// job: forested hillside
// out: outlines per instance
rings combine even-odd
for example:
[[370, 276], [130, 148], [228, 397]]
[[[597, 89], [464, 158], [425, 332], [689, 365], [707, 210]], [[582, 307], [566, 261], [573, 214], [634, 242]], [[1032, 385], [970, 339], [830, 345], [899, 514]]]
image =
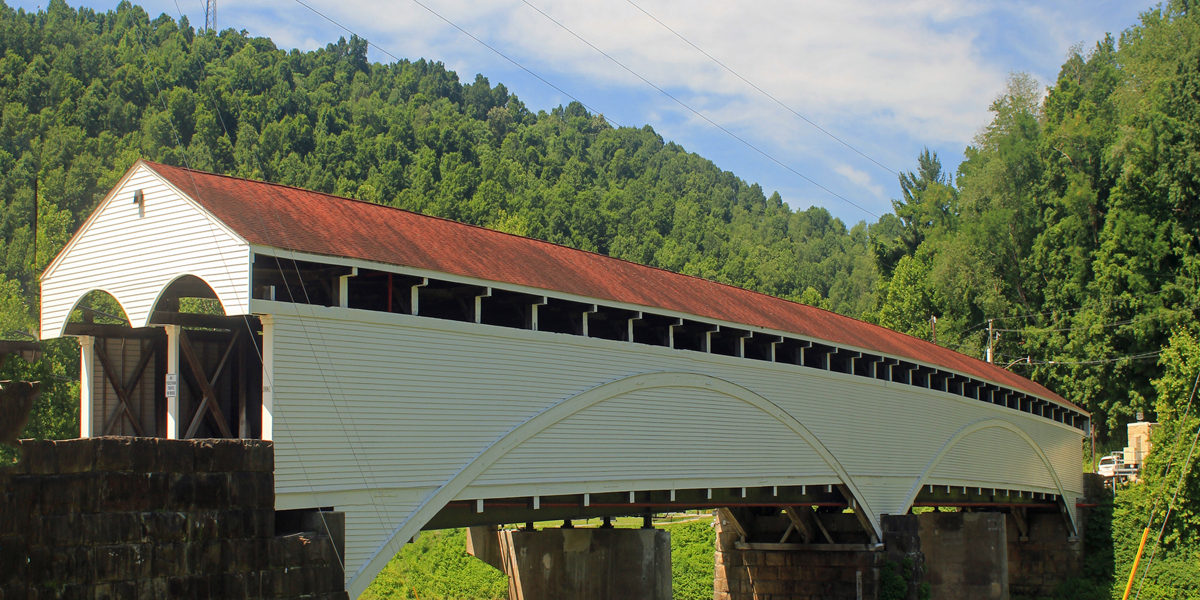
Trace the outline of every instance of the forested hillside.
[[938, 342], [979, 356], [987, 338], [987, 320], [992, 318], [999, 335], [996, 361], [1031, 377], [1092, 411], [1102, 436], [1140, 411], [1153, 415], [1155, 395], [1150, 382], [1162, 372], [1159, 357], [1174, 329], [1196, 327], [1200, 270], [1200, 21], [1187, 2], [1174, 2], [1162, 11], [1147, 12], [1139, 26], [1070, 55], [1048, 94], [1028, 77], [1014, 75], [1005, 94], [992, 104], [993, 120], [976, 138], [954, 178], [942, 173], [934, 157], [921, 156], [916, 175], [902, 177], [902, 198], [871, 232], [883, 279], [878, 322], [917, 335], [929, 334], [929, 315], [938, 315]]
[[900, 180], [894, 214], [849, 228], [820, 207], [794, 212], [780, 199], [659, 137], [651, 128], [615, 128], [577, 104], [536, 112], [481, 75], [466, 85], [441, 65], [421, 60], [384, 64], [368, 62], [365, 41], [351, 38], [312, 52], [279, 50], [271, 41], [237, 32], [202, 33], [165, 15], [154, 18], [127, 2], [110, 12], [79, 11], [55, 0], [43, 11], [28, 13], [0, 4], [0, 188], [3, 270], [0, 274], [0, 317], [6, 338], [35, 330], [37, 275], [120, 175], [138, 157], [335, 193], [510, 231], [808, 302], [928, 338], [936, 316], [936, 342], [982, 357], [990, 318], [998, 334], [995, 359], [1048, 385], [1096, 414], [1102, 437], [1140, 410], [1154, 411], [1152, 380], [1163, 371], [1158, 359], [1173, 330], [1196, 322], [1200, 215], [1200, 49], [1196, 17], [1184, 1], [1146, 15], [1141, 24], [1068, 57], [1049, 93], [1027, 76], [1015, 76], [955, 174], [944, 172], [936, 155], [924, 153]]
[[122, 172], [139, 157], [335, 193], [523, 234], [812, 303], [929, 339], [936, 316], [936, 342], [983, 357], [989, 318], [997, 331], [996, 358], [1095, 412], [1102, 438], [1141, 409], [1152, 413], [1159, 354], [1173, 330], [1196, 319], [1200, 217], [1200, 72], [1196, 17], [1183, 1], [1147, 15], [1139, 26], [1069, 56], [1048, 93], [1030, 78], [1017, 75], [992, 107], [994, 118], [967, 150], [957, 174], [944, 172], [936, 155], [923, 154], [899, 182], [895, 211], [874, 223], [848, 227], [820, 207], [794, 212], [780, 199], [659, 137], [651, 128], [615, 128], [577, 104], [536, 112], [481, 75], [467, 85], [437, 62], [370, 63], [363, 39], [342, 40], [312, 52], [280, 50], [269, 40], [226, 29], [217, 36], [126, 3], [109, 12], [77, 10], [55, 0], [43, 11], [28, 13], [0, 4], [0, 227], [4, 242], [0, 294], [4, 338], [35, 330], [37, 276]]
[[[536, 112], [480, 75], [466, 86], [440, 64], [420, 60], [386, 65], [368, 62], [363, 39], [342, 40], [314, 52], [282, 51], [269, 40], [230, 30], [206, 35], [165, 15], [153, 18], [127, 1], [108, 13], [74, 8], [55, 0], [43, 11], [28, 13], [0, 4], [0, 227], [3, 263], [0, 273], [0, 337], [15, 340], [37, 330], [37, 276], [125, 170], [139, 157], [206, 170], [272, 181], [382, 203], [539, 238], [814, 303], [852, 314], [870, 310], [877, 276], [863, 224], [851, 230], [822, 208], [793, 213], [782, 201], [657, 135], [650, 127], [615, 129], [577, 104]], [[4, 377], [42, 379], [47, 386], [26, 434], [64, 437], [73, 431], [76, 361], [69, 343], [50, 344], [49, 358], [29, 367], [11, 360]]]
[[[794, 212], [779, 198], [662, 138], [650, 128], [616, 128], [577, 105], [535, 110], [481, 75], [466, 84], [440, 64], [422, 60], [372, 64], [361, 39], [341, 40], [313, 52], [287, 51], [241, 32], [201, 33], [167, 15], [153, 17], [127, 2], [106, 13], [74, 8], [55, 0], [35, 14], [0, 5], [0, 339], [22, 339], [37, 328], [37, 276], [122, 173], [139, 157], [334, 193], [501, 229], [804, 301], [927, 338], [948, 346], [982, 358], [993, 325], [995, 359], [1092, 411], [1101, 439], [1120, 444], [1124, 424], [1139, 410], [1167, 422], [1149, 478], [1151, 484], [1176, 482], [1166, 467], [1181, 447], [1170, 436], [1196, 429], [1187, 404], [1200, 359], [1200, 19], [1191, 0], [1171, 1], [1118, 35], [1072, 52], [1049, 87], [1016, 74], [954, 174], [945, 171], [936, 154], [922, 153], [897, 184], [894, 211], [874, 223], [848, 226], [818, 207]], [[26, 435], [67, 438], [75, 432], [76, 351], [70, 342], [48, 343], [42, 360], [7, 360], [0, 378], [41, 378], [46, 388]], [[1194, 563], [1200, 515], [1200, 484], [1191, 479], [1182, 516], [1170, 527], [1171, 560]], [[1122, 541], [1156, 498], [1146, 488], [1118, 502], [1116, 564], [1130, 559]]]

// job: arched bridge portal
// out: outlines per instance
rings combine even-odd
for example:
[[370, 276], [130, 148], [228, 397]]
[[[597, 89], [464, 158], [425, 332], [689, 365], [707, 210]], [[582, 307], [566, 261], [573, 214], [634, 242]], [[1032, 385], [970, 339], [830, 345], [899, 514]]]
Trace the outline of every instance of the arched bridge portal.
[[[84, 435], [129, 405], [141, 429], [167, 435], [259, 436], [275, 441], [277, 510], [333, 507], [346, 513], [346, 575], [350, 593], [360, 593], [396, 551], [423, 528], [726, 506], [788, 507], [797, 532], [820, 541], [820, 520], [807, 520], [814, 507], [856, 512], [865, 542], [878, 542], [880, 517], [923, 504], [1059, 506], [1070, 520], [1082, 491], [1081, 440], [1088, 415], [1032, 381], [943, 348], [837, 315], [735, 288], [486, 230], [300, 190], [138, 162], [111, 193], [43, 275], [42, 336], [79, 335], [84, 342]], [[113, 375], [132, 382], [101, 418], [89, 403], [106, 380], [95, 373], [95, 326], [70, 321], [79, 299], [95, 288], [110, 291], [134, 326], [104, 331], [150, 353], [148, 375]], [[189, 360], [176, 345], [189, 339], [218, 339], [194, 371], [190, 405], [167, 391]], [[216, 314], [189, 314], [178, 297], [206, 298]], [[222, 365], [236, 365], [238, 376], [221, 380]]]

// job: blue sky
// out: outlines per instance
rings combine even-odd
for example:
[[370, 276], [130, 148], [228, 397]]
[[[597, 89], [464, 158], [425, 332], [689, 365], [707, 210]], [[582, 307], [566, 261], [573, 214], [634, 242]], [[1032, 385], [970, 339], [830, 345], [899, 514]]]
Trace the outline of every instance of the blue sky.
[[[1152, 4], [1106, 0], [979, 2], [971, 0], [915, 0], [911, 2], [762, 0], [754, 3], [660, 0], [395, 0], [302, 0], [306, 4], [397, 57], [440, 60], [467, 82], [482, 72], [493, 84], [503, 83], [533, 110], [546, 110], [572, 100], [446, 23], [447, 19], [621, 126], [651, 125], [660, 135], [781, 196], [796, 210], [821, 205], [850, 224], [890, 211], [890, 200], [900, 194], [894, 171], [915, 170], [916, 155], [926, 146], [937, 152], [948, 169], [956, 169], [965, 147], [989, 120], [988, 106], [1003, 90], [1010, 72], [1025, 72], [1049, 86], [1073, 45], [1090, 48], [1107, 33], [1118, 35]], [[295, 0], [218, 0], [217, 25], [271, 38], [282, 48], [313, 49], [350, 34]], [[204, 24], [204, 0], [152, 0], [139, 3], [151, 14], [186, 15], [195, 27]], [[879, 166], [791, 113], [799, 113], [884, 166]], [[35, 11], [45, 0], [5, 0], [12, 6]], [[117, 3], [85, 0], [81, 4], [100, 10], [112, 9]], [[373, 48], [371, 60], [393, 60]], [[744, 81], [780, 100], [785, 108]], [[693, 46], [724, 63], [726, 70]]]

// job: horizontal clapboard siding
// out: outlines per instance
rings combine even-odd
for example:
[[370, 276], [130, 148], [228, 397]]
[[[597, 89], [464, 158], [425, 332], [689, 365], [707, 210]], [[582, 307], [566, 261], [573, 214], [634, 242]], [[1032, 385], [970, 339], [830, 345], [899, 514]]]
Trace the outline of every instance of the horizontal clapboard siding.
[[[757, 409], [726, 396], [709, 391], [683, 388], [629, 393], [581, 411], [563, 421], [559, 422], [503, 457], [475, 481], [479, 485], [503, 485], [529, 478], [531, 465], [537, 469], [537, 481], [569, 481], [692, 478], [729, 481], [744, 478], [765, 478], [782, 475], [835, 477], [834, 472], [809, 445], [782, 424]], [[773, 441], [768, 446], [757, 442], [765, 439]]]
[[[1059, 494], [1047, 469], [1021, 437], [985, 429], [946, 447], [956, 434], [976, 422], [998, 420], [1025, 431], [1046, 454], [1067, 493], [1082, 492], [1078, 429], [947, 393], [807, 368], [619, 342], [373, 312], [256, 301], [255, 310], [271, 322], [277, 490], [281, 498], [371, 490], [437, 489], [493, 444], [546, 409], [591, 389], [639, 374], [662, 372], [702, 374], [731, 382], [765, 399], [801, 423], [847, 472], [875, 513], [903, 512], [928, 466], [945, 453], [934, 474], [940, 484], [975, 485], [983, 479], [999, 487]], [[689, 481], [698, 488], [831, 481], [831, 469], [803, 439], [760, 410], [729, 396], [687, 386], [623, 393], [566, 416], [501, 457], [478, 476], [458, 498], [471, 500], [496, 489], [499, 498], [517, 489], [576, 493], [618, 489], [661, 489]], [[368, 556], [404, 518], [390, 505], [385, 527], [370, 515], [348, 521], [347, 557]], [[347, 562], [348, 577], [363, 564]]]
[[[1014, 432], [997, 428], [988, 428], [970, 434], [949, 450], [929, 476], [930, 483], [973, 481], [989, 487], [1006, 487], [1016, 480], [1029, 485], [1054, 489], [1055, 485], [1053, 474], [1031, 448]], [[1019, 448], [1026, 447], [1026, 452], [1016, 452], [997, 457], [995, 448]]]
[[[145, 326], [160, 292], [177, 277], [189, 274], [199, 277], [208, 283], [220, 298], [227, 314], [244, 314], [248, 311], [249, 288], [249, 247], [146, 167], [139, 164], [106, 198], [47, 271], [42, 280], [42, 338], [59, 337], [71, 310], [83, 295], [95, 289], [101, 289], [113, 295], [121, 304], [133, 327]], [[133, 202], [135, 190], [143, 190], [144, 210]]]

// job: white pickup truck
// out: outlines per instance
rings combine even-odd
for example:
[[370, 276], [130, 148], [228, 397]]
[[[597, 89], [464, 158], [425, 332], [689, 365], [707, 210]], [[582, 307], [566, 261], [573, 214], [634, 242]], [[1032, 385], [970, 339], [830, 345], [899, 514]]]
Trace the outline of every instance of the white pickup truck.
[[1109, 478], [1116, 476], [1117, 471], [1121, 464], [1122, 452], [1117, 452], [1101, 457], [1096, 468], [1096, 473], [1104, 477]]
[[1101, 457], [1097, 465], [1096, 473], [1110, 480], [1117, 482], [1125, 482], [1137, 479], [1140, 469], [1140, 465], [1124, 463], [1125, 453], [1121, 451], [1117, 451], [1108, 455]]

